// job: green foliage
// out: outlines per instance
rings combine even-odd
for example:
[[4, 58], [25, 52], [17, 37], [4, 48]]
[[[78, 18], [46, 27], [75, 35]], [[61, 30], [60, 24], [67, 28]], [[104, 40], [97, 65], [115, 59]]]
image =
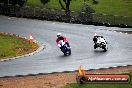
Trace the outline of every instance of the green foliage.
[[[83, 4], [84, 2], [88, 4], [90, 8], [91, 6], [93, 10], [97, 13], [102, 13], [112, 15], [127, 16], [132, 16], [132, 10], [131, 12], [132, 8], [132, 0], [95, 0], [98, 1], [98, 4], [93, 4], [93, 0], [71, 0], [70, 7], [70, 11], [80, 11], [81, 9], [82, 2]], [[28, 0], [27, 5], [34, 6], [38, 6], [46, 8], [57, 9], [62, 9], [62, 8], [59, 3], [59, 0], [49, 0], [51, 1], [44, 5], [39, 1], [41, 0]], [[64, 6], [64, 4], [63, 0], [61, 0], [63, 4]]]
[[82, 3], [81, 7], [81, 11], [87, 13], [95, 13], [94, 9], [90, 7], [87, 3]]

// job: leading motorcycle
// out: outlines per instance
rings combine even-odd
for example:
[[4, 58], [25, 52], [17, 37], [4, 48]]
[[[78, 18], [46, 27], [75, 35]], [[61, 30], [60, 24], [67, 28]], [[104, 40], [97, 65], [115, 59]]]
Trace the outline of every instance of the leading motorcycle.
[[60, 40], [58, 44], [58, 46], [64, 54], [65, 56], [70, 55], [71, 55], [71, 48], [69, 47], [68, 46], [63, 40]]

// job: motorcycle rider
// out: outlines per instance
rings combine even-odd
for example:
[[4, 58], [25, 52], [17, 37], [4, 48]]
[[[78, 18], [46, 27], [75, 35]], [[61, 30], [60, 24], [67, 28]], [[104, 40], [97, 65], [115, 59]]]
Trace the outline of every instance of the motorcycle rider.
[[96, 44], [97, 43], [97, 39], [98, 37], [96, 33], [95, 32], [93, 39], [94, 43]]
[[107, 45], [107, 43], [103, 37], [104, 36], [98, 36], [95, 32], [93, 39], [93, 40], [95, 44], [94, 47], [95, 45], [94, 49], [95, 48], [98, 40], [102, 41], [100, 42], [105, 42]]
[[58, 45], [60, 40], [64, 40], [62, 41], [65, 42], [69, 48], [71, 48], [68, 41], [67, 42], [67, 38], [61, 35], [61, 33], [57, 33], [56, 45], [57, 44]]

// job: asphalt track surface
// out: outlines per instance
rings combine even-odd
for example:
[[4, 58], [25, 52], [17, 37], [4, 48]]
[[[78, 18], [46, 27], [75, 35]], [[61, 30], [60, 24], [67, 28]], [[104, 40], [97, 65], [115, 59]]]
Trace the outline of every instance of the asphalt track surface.
[[[25, 75], [29, 74], [48, 73], [56, 72], [71, 71], [77, 70], [80, 65], [82, 65], [84, 69], [95, 69], [112, 67], [126, 65], [132, 65], [132, 35], [122, 34], [118, 32], [108, 31], [106, 30], [131, 30], [132, 28], [127, 29], [127, 28], [106, 27], [102, 26], [85, 25], [79, 24], [73, 24], [65, 23], [53, 22], [36, 20], [32, 20], [19, 18], [15, 18], [1, 17], [0, 20], [0, 31], [2, 32], [6, 32], [15, 34], [29, 38], [29, 33], [31, 32], [33, 33], [33, 37], [41, 44], [46, 46], [46, 49], [44, 49], [34, 55], [17, 59], [8, 61], [0, 62], [0, 77], [5, 76]], [[65, 36], [67, 37], [70, 43], [72, 50], [72, 55], [68, 56], [64, 56], [63, 54], [57, 46], [55, 42], [56, 38], [56, 33], [60, 32]], [[106, 40], [107, 40], [109, 49], [107, 52], [103, 52], [103, 50], [101, 49], [94, 50], [93, 46], [93, 42], [92, 39], [95, 32], [99, 35], [103, 35]]]

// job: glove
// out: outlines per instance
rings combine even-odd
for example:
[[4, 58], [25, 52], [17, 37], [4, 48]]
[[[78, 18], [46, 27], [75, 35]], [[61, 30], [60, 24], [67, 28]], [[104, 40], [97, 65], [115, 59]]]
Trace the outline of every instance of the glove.
[[59, 45], [58, 43], [58, 47], [61, 47], [60, 43]]

